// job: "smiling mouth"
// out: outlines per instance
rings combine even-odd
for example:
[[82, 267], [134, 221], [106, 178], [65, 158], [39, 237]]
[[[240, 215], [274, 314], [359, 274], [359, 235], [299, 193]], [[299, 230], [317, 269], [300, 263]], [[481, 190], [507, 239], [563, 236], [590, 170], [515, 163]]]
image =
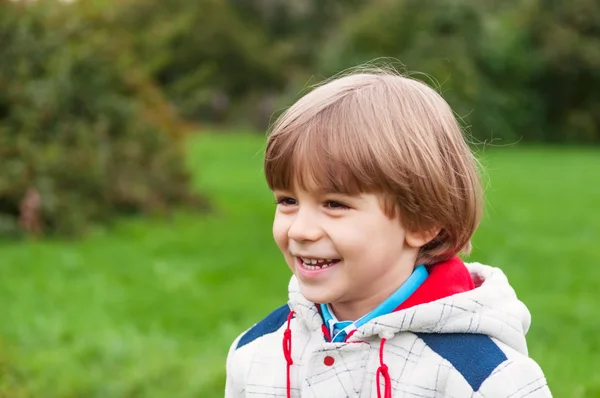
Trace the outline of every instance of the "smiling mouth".
[[325, 269], [339, 263], [342, 259], [321, 259], [301, 257], [296, 257], [299, 264], [302, 267], [309, 270], [314, 270]]

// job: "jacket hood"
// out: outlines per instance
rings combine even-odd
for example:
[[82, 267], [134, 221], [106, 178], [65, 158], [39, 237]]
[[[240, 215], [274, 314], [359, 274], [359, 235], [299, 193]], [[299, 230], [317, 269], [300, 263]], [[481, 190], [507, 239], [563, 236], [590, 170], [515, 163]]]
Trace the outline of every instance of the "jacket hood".
[[[525, 337], [530, 325], [531, 319], [530, 313], [526, 306], [518, 299], [514, 290], [510, 285], [505, 275], [500, 269], [477, 263], [467, 263], [466, 266], [474, 284], [473, 289], [417, 305], [375, 318], [361, 327], [349, 338], [348, 342], [372, 339], [377, 337], [389, 339], [400, 332], [427, 333], [459, 333], [482, 334], [492, 337], [511, 347], [522, 354], [527, 355], [527, 347]], [[289, 294], [289, 305], [301, 322], [312, 332], [321, 331], [322, 320], [315, 304], [307, 300], [301, 293], [297, 278], [293, 275], [288, 286]]]

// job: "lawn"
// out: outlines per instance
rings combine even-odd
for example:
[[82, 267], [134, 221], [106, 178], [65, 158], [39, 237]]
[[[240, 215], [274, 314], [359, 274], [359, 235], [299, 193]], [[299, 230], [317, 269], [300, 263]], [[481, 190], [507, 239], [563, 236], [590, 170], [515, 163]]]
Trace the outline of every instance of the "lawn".
[[[190, 397], [214, 398], [223, 396], [225, 355], [234, 336], [286, 301], [289, 273], [271, 238], [271, 217], [275, 206], [261, 174], [262, 136], [245, 134], [205, 135], [194, 137], [189, 144], [189, 164], [193, 168], [195, 187], [210, 196], [215, 207], [210, 215], [179, 213], [164, 219], [122, 221], [113, 231], [99, 229], [78, 242], [1, 242], [0, 299], [3, 304], [3, 318], [0, 324], [0, 397], [70, 398], [115, 397]], [[475, 249], [470, 259], [503, 267], [520, 297], [532, 311], [533, 323], [528, 337], [531, 356], [543, 367], [555, 397], [600, 397], [600, 308], [600, 266], [600, 150], [500, 147], [481, 152], [488, 173], [486, 217], [474, 240]]]

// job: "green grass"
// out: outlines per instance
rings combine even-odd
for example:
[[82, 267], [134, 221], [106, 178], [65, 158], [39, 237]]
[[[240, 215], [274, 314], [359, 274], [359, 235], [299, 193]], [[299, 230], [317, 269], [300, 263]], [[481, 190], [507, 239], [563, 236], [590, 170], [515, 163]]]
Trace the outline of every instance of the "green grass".
[[[210, 195], [216, 208], [211, 215], [180, 213], [166, 219], [126, 221], [110, 232], [100, 230], [80, 242], [1, 242], [0, 291], [3, 315], [0, 325], [0, 397], [72, 398], [79, 397], [223, 397], [224, 365], [227, 348], [236, 335], [286, 300], [289, 272], [271, 239], [271, 220], [274, 204], [262, 177], [261, 160], [262, 136], [240, 135], [206, 135], [190, 140], [190, 165], [195, 171], [195, 187]], [[503, 267], [520, 297], [532, 311], [533, 323], [528, 337], [531, 356], [543, 367], [555, 397], [600, 397], [600, 373], [597, 368], [600, 351], [600, 290], [597, 286], [600, 279], [600, 152], [594, 150], [522, 148], [489, 148], [483, 155], [489, 176], [487, 213], [474, 241], [475, 249], [471, 259]]]

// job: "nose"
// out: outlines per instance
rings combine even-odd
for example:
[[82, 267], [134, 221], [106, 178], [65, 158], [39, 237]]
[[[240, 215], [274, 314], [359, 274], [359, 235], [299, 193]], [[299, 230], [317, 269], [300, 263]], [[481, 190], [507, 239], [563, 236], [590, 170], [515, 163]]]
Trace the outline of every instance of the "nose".
[[322, 237], [323, 231], [318, 222], [318, 216], [314, 214], [308, 209], [300, 209], [296, 214], [288, 230], [288, 237], [293, 240], [298, 242], [309, 241], [317, 241]]

